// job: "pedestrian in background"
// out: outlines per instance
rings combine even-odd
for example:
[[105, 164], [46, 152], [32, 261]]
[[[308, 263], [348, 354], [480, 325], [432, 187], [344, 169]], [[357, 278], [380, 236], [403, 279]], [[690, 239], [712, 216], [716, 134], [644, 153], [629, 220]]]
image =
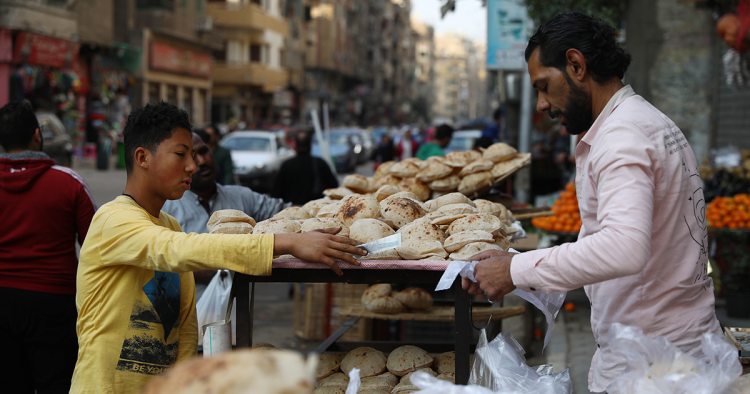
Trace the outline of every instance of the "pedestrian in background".
[[392, 161], [394, 158], [394, 147], [389, 135], [385, 133], [382, 137], [380, 142], [376, 148], [373, 153], [372, 159], [375, 163], [374, 164], [375, 170], [381, 164], [388, 161]]
[[272, 196], [297, 205], [303, 205], [312, 200], [322, 198], [325, 189], [338, 187], [338, 181], [325, 161], [310, 154], [313, 130], [298, 130], [296, 140], [296, 156], [284, 162], [275, 181]]
[[214, 124], [205, 127], [204, 131], [209, 135], [210, 139], [207, 144], [212, 151], [217, 168], [216, 171], [216, 181], [223, 185], [231, 185], [235, 184], [233, 168], [233, 164], [231, 156], [231, 152], [227, 149], [219, 145], [221, 137], [218, 127]]
[[493, 123], [485, 129], [484, 129], [482, 133], [482, 137], [486, 137], [491, 138], [495, 142], [506, 142], [506, 138], [505, 134], [502, 129], [502, 108], [497, 108], [493, 114]]
[[6, 393], [65, 393], [69, 391], [78, 351], [76, 332], [77, 313], [75, 303], [77, 260], [75, 242], [83, 243], [96, 208], [91, 192], [81, 176], [68, 168], [56, 166], [54, 161], [42, 151], [43, 139], [40, 125], [30, 105], [12, 102], [0, 109], [0, 143], [7, 152], [0, 155], [0, 222], [4, 224], [0, 236], [0, 336], [4, 341], [4, 353], [0, 360], [0, 380]]
[[422, 145], [416, 155], [419, 159], [424, 160], [433, 156], [444, 156], [445, 152], [444, 150], [450, 143], [454, 129], [450, 126], [446, 124], [439, 125], [435, 132], [434, 142], [428, 142]]
[[395, 153], [399, 160], [403, 160], [414, 157], [417, 151], [417, 144], [411, 137], [411, 130], [406, 130], [396, 146]]

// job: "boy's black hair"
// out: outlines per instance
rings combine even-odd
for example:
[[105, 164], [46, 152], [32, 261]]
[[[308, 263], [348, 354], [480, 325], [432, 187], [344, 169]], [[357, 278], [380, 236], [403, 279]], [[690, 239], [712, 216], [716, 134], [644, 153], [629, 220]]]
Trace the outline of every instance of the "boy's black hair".
[[445, 140], [443, 139], [448, 138], [452, 137], [452, 133], [454, 132], [454, 128], [449, 125], [445, 124], [442, 124], [436, 128], [435, 137], [436, 140]]
[[539, 27], [537, 31], [530, 39], [524, 55], [527, 62], [536, 48], [540, 47], [540, 61], [543, 66], [557, 68], [566, 76], [565, 69], [567, 63], [566, 52], [570, 49], [577, 49], [583, 54], [589, 71], [596, 83], [603, 83], [614, 76], [622, 80], [631, 62], [631, 55], [625, 52], [618, 44], [616, 39], [617, 35], [615, 29], [604, 22], [578, 12], [559, 14]]
[[15, 150], [24, 150], [28, 147], [31, 140], [39, 126], [38, 120], [31, 106], [28, 102], [11, 102], [0, 108], [0, 143], [6, 151]]
[[314, 128], [308, 128], [306, 129], [301, 129], [297, 130], [295, 137], [295, 144], [297, 151], [307, 152], [310, 151], [312, 144], [312, 137], [314, 133]]
[[493, 144], [494, 142], [492, 138], [487, 136], [482, 136], [476, 140], [474, 144], [473, 149], [483, 148], [487, 148]]
[[128, 176], [132, 173], [134, 164], [134, 154], [137, 148], [142, 147], [153, 153], [157, 151], [158, 146], [165, 140], [170, 138], [176, 129], [181, 128], [191, 131], [192, 127], [187, 113], [172, 104], [162, 101], [155, 104], [147, 104], [143, 107], [134, 109], [130, 114], [123, 131], [125, 150], [125, 163]]

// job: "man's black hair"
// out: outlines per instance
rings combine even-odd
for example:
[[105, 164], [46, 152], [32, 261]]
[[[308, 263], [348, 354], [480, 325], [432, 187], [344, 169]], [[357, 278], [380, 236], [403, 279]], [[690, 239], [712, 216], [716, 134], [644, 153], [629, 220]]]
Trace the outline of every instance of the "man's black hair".
[[443, 140], [446, 138], [451, 138], [454, 131], [454, 128], [449, 125], [445, 124], [442, 124], [436, 128], [435, 137], [436, 140]]
[[15, 150], [25, 150], [28, 146], [39, 126], [38, 120], [31, 106], [28, 102], [11, 102], [0, 108], [0, 143], [6, 151]]
[[296, 132], [295, 139], [295, 145], [298, 152], [301, 150], [303, 152], [309, 152], [311, 148], [312, 142], [312, 136], [315, 130], [311, 128], [309, 129], [301, 129]]
[[501, 118], [502, 118], [502, 108], [498, 108], [494, 111], [493, 115], [493, 119], [497, 121], [498, 120]]
[[192, 130], [193, 133], [199, 136], [199, 137], [204, 143], [208, 145], [211, 137], [210, 136], [203, 128], [197, 128]]
[[529, 43], [525, 51], [525, 56], [527, 63], [536, 48], [540, 48], [540, 60], [542, 65], [546, 67], [555, 67], [567, 76], [565, 70], [567, 63], [566, 52], [570, 49], [577, 49], [582, 53], [586, 61], [587, 67], [593, 78], [598, 83], [603, 83], [614, 76], [622, 80], [631, 62], [631, 56], [620, 48], [616, 40], [617, 35], [615, 29], [604, 22], [578, 12], [560, 14], [540, 26], [535, 34], [530, 38]]
[[484, 148], [486, 149], [494, 143], [494, 141], [491, 137], [485, 136], [481, 136], [483, 137], [478, 138], [474, 143], [473, 149]]
[[170, 138], [176, 129], [181, 128], [191, 131], [192, 127], [187, 113], [172, 104], [162, 101], [155, 104], [147, 104], [141, 108], [137, 108], [130, 113], [123, 131], [125, 150], [125, 162], [128, 175], [133, 172], [134, 160], [134, 155], [137, 148], [142, 147], [153, 153], [157, 151], [158, 146], [165, 140]]

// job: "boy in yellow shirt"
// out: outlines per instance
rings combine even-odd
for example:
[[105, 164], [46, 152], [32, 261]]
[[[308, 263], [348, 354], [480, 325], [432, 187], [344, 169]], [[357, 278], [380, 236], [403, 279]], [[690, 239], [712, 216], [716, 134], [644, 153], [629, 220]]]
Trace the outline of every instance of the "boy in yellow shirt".
[[192, 270], [227, 269], [250, 275], [270, 275], [273, 255], [291, 254], [306, 261], [326, 264], [340, 275], [341, 271], [333, 259], [359, 264], [351, 254], [365, 255], [356, 241], [335, 235], [340, 229], [298, 234], [240, 235], [184, 234], [175, 219], [160, 211], [166, 200], [177, 200], [190, 188], [191, 176], [196, 170], [188, 114], [173, 105], [162, 102], [134, 110], [129, 117], [124, 130], [127, 182], [123, 195], [104, 205], [96, 212], [81, 250], [77, 276], [76, 304], [78, 311], [77, 328], [79, 351], [70, 393], [137, 393], [149, 378], [196, 354], [198, 333], [195, 305], [195, 290]]

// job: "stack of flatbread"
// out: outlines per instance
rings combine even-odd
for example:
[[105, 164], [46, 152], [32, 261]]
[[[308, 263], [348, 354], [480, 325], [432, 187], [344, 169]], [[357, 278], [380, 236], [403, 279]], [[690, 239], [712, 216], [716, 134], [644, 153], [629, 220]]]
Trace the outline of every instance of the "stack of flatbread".
[[376, 284], [367, 289], [363, 294], [361, 300], [366, 309], [372, 312], [384, 314], [397, 314], [409, 310], [414, 311], [427, 310], [432, 306], [433, 302], [432, 296], [428, 292], [423, 289], [414, 287], [406, 289], [400, 292], [393, 292], [390, 284]]

